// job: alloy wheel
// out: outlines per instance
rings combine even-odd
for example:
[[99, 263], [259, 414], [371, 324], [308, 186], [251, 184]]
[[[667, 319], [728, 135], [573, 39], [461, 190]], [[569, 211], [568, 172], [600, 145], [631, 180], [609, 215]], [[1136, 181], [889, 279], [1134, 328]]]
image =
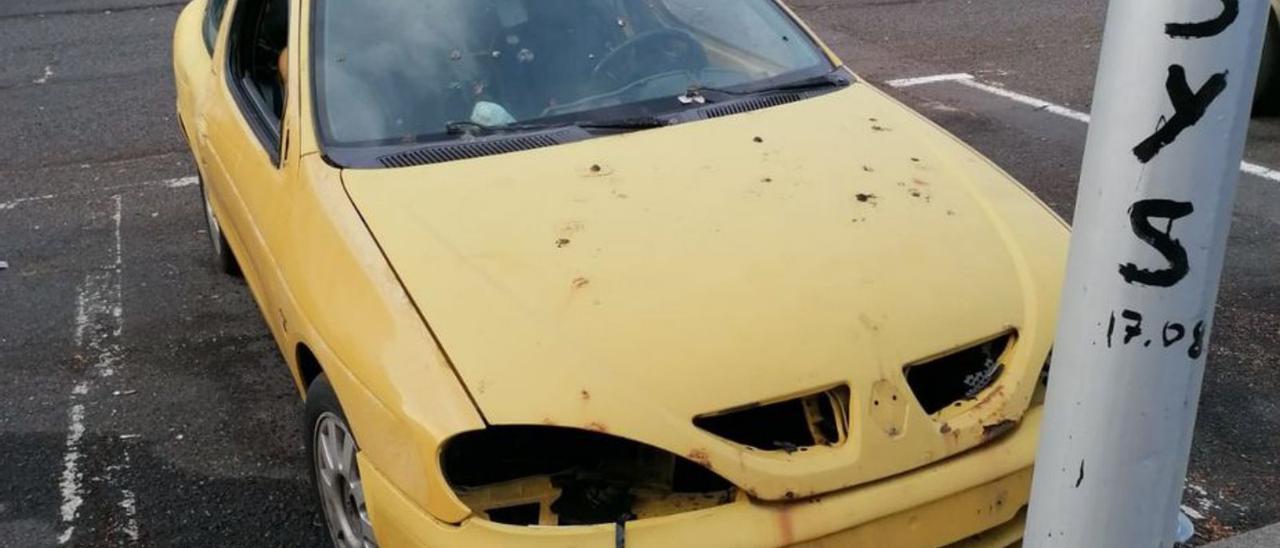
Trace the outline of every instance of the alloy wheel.
[[316, 421], [313, 435], [316, 482], [330, 535], [337, 548], [376, 548], [377, 544], [369, 517], [356, 458], [357, 447], [349, 429], [343, 420], [335, 414], [326, 412]]

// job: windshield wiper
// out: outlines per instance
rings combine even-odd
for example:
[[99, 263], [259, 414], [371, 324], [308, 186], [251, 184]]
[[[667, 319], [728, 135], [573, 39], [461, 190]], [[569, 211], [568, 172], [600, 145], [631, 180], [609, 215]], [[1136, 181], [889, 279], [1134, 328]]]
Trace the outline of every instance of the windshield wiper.
[[681, 98], [682, 102], [705, 102], [704, 92], [709, 92], [733, 96], [745, 96], [794, 91], [803, 91], [836, 87], [844, 87], [850, 85], [851, 80], [842, 67], [837, 70], [817, 76], [776, 85], [771, 85], [742, 89], [730, 89], [710, 87], [698, 85], [691, 86]]
[[445, 133], [450, 136], [471, 135], [488, 135], [502, 133], [533, 131], [563, 127], [567, 124], [512, 124], [491, 126], [469, 121], [450, 121], [445, 124]]
[[585, 120], [572, 123], [571, 125], [586, 129], [611, 129], [634, 130], [648, 129], [665, 127], [674, 123], [673, 121], [650, 116], [635, 117], [597, 120]]
[[570, 121], [559, 123], [531, 124], [514, 124], [491, 126], [469, 121], [453, 121], [446, 123], [446, 134], [451, 136], [472, 135], [488, 135], [536, 131], [574, 127], [585, 129], [603, 129], [636, 130], [657, 128], [671, 125], [670, 121], [654, 117], [643, 116], [626, 118]]

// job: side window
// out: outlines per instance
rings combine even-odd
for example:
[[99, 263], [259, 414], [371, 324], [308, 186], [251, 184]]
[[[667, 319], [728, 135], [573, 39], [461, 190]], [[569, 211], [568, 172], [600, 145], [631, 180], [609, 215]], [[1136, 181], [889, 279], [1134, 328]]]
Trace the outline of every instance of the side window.
[[228, 83], [240, 109], [273, 159], [278, 160], [280, 145], [281, 124], [285, 108], [286, 50], [288, 42], [288, 0], [239, 0], [236, 4], [228, 40]]
[[206, 47], [210, 54], [212, 54], [226, 7], [227, 0], [208, 0], [203, 25], [203, 36]]

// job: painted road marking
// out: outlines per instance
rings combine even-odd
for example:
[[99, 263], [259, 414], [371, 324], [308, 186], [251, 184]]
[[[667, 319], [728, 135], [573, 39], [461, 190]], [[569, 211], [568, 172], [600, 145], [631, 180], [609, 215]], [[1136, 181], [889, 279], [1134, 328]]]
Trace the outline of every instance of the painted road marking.
[[[86, 276], [77, 289], [74, 341], [76, 347], [89, 365], [88, 376], [76, 383], [71, 390], [68, 429], [59, 488], [61, 495], [60, 518], [65, 528], [58, 538], [59, 544], [66, 544], [74, 537], [79, 509], [84, 501], [81, 439], [85, 431], [85, 407], [82, 401], [93, 390], [95, 378], [111, 377], [120, 363], [123, 351], [120, 342], [123, 329], [122, 277], [123, 273], [122, 224], [122, 195], [113, 196], [114, 209], [111, 216], [114, 242], [111, 260]], [[137, 530], [132, 491], [124, 490], [125, 496], [121, 504], [126, 514], [125, 533], [133, 538]]]
[[32, 80], [32, 84], [42, 85], [48, 82], [50, 78], [54, 75], [54, 71], [53, 71], [51, 66], [45, 66], [43, 71], [43, 75], [36, 79]]
[[885, 83], [891, 87], [898, 88], [904, 88], [937, 83], [944, 82], [967, 80], [972, 80], [973, 76], [966, 73], [955, 73], [930, 76], [892, 80]]
[[[956, 83], [1029, 106], [1036, 109], [1088, 124], [1091, 119], [1089, 114], [1078, 111], [1037, 98], [1008, 90], [1004, 88], [979, 81], [972, 74], [957, 73], [892, 80], [885, 82], [888, 86], [901, 89], [946, 82]], [[1248, 162], [1241, 162], [1241, 172], [1280, 184], [1280, 170]]]
[[[82, 475], [79, 466], [81, 456], [79, 449], [81, 439], [85, 430], [83, 422], [84, 414], [84, 405], [78, 403], [71, 406], [69, 413], [69, 426], [65, 444], [66, 451], [63, 460], [64, 467], [59, 484], [62, 500], [60, 508], [61, 519], [64, 524], [72, 523], [80, 506], [83, 502]], [[59, 544], [64, 544], [69, 541], [74, 531], [74, 525], [69, 525], [58, 538]]]
[[21, 205], [85, 195], [96, 195], [139, 188], [152, 187], [182, 188], [197, 185], [200, 180], [194, 176], [183, 177], [111, 186], [79, 191], [75, 191], [62, 194], [49, 194], [17, 198], [6, 201], [0, 202], [0, 211], [11, 210]]
[[13, 209], [19, 205], [35, 202], [50, 200], [57, 198], [59, 196], [50, 194], [16, 199], [5, 202], [0, 202], [0, 211], [3, 211]]
[[181, 188], [198, 184], [199, 180], [196, 176], [185, 177], [165, 180], [152, 183], [154, 185], [162, 185], [171, 188]]

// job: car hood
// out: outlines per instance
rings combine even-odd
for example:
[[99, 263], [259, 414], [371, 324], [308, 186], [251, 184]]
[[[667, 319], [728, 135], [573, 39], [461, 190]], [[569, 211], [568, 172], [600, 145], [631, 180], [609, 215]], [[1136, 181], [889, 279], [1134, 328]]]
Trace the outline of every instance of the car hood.
[[[661, 447], [712, 468], [759, 498], [779, 499], [829, 491], [901, 472], [965, 450], [1012, 426], [1026, 410], [1050, 344], [1068, 233], [1062, 222], [1003, 173], [941, 130], [871, 87], [859, 84], [835, 93], [746, 114], [492, 157], [396, 170], [346, 170], [342, 176], [350, 196], [489, 424], [542, 424], [594, 429]], [[839, 385], [849, 385], [851, 426], [845, 444], [799, 452], [753, 450], [695, 428], [693, 417], [811, 393]], [[930, 416], [912, 398], [902, 368], [1013, 331], [1017, 338], [999, 381], [972, 401]]]

